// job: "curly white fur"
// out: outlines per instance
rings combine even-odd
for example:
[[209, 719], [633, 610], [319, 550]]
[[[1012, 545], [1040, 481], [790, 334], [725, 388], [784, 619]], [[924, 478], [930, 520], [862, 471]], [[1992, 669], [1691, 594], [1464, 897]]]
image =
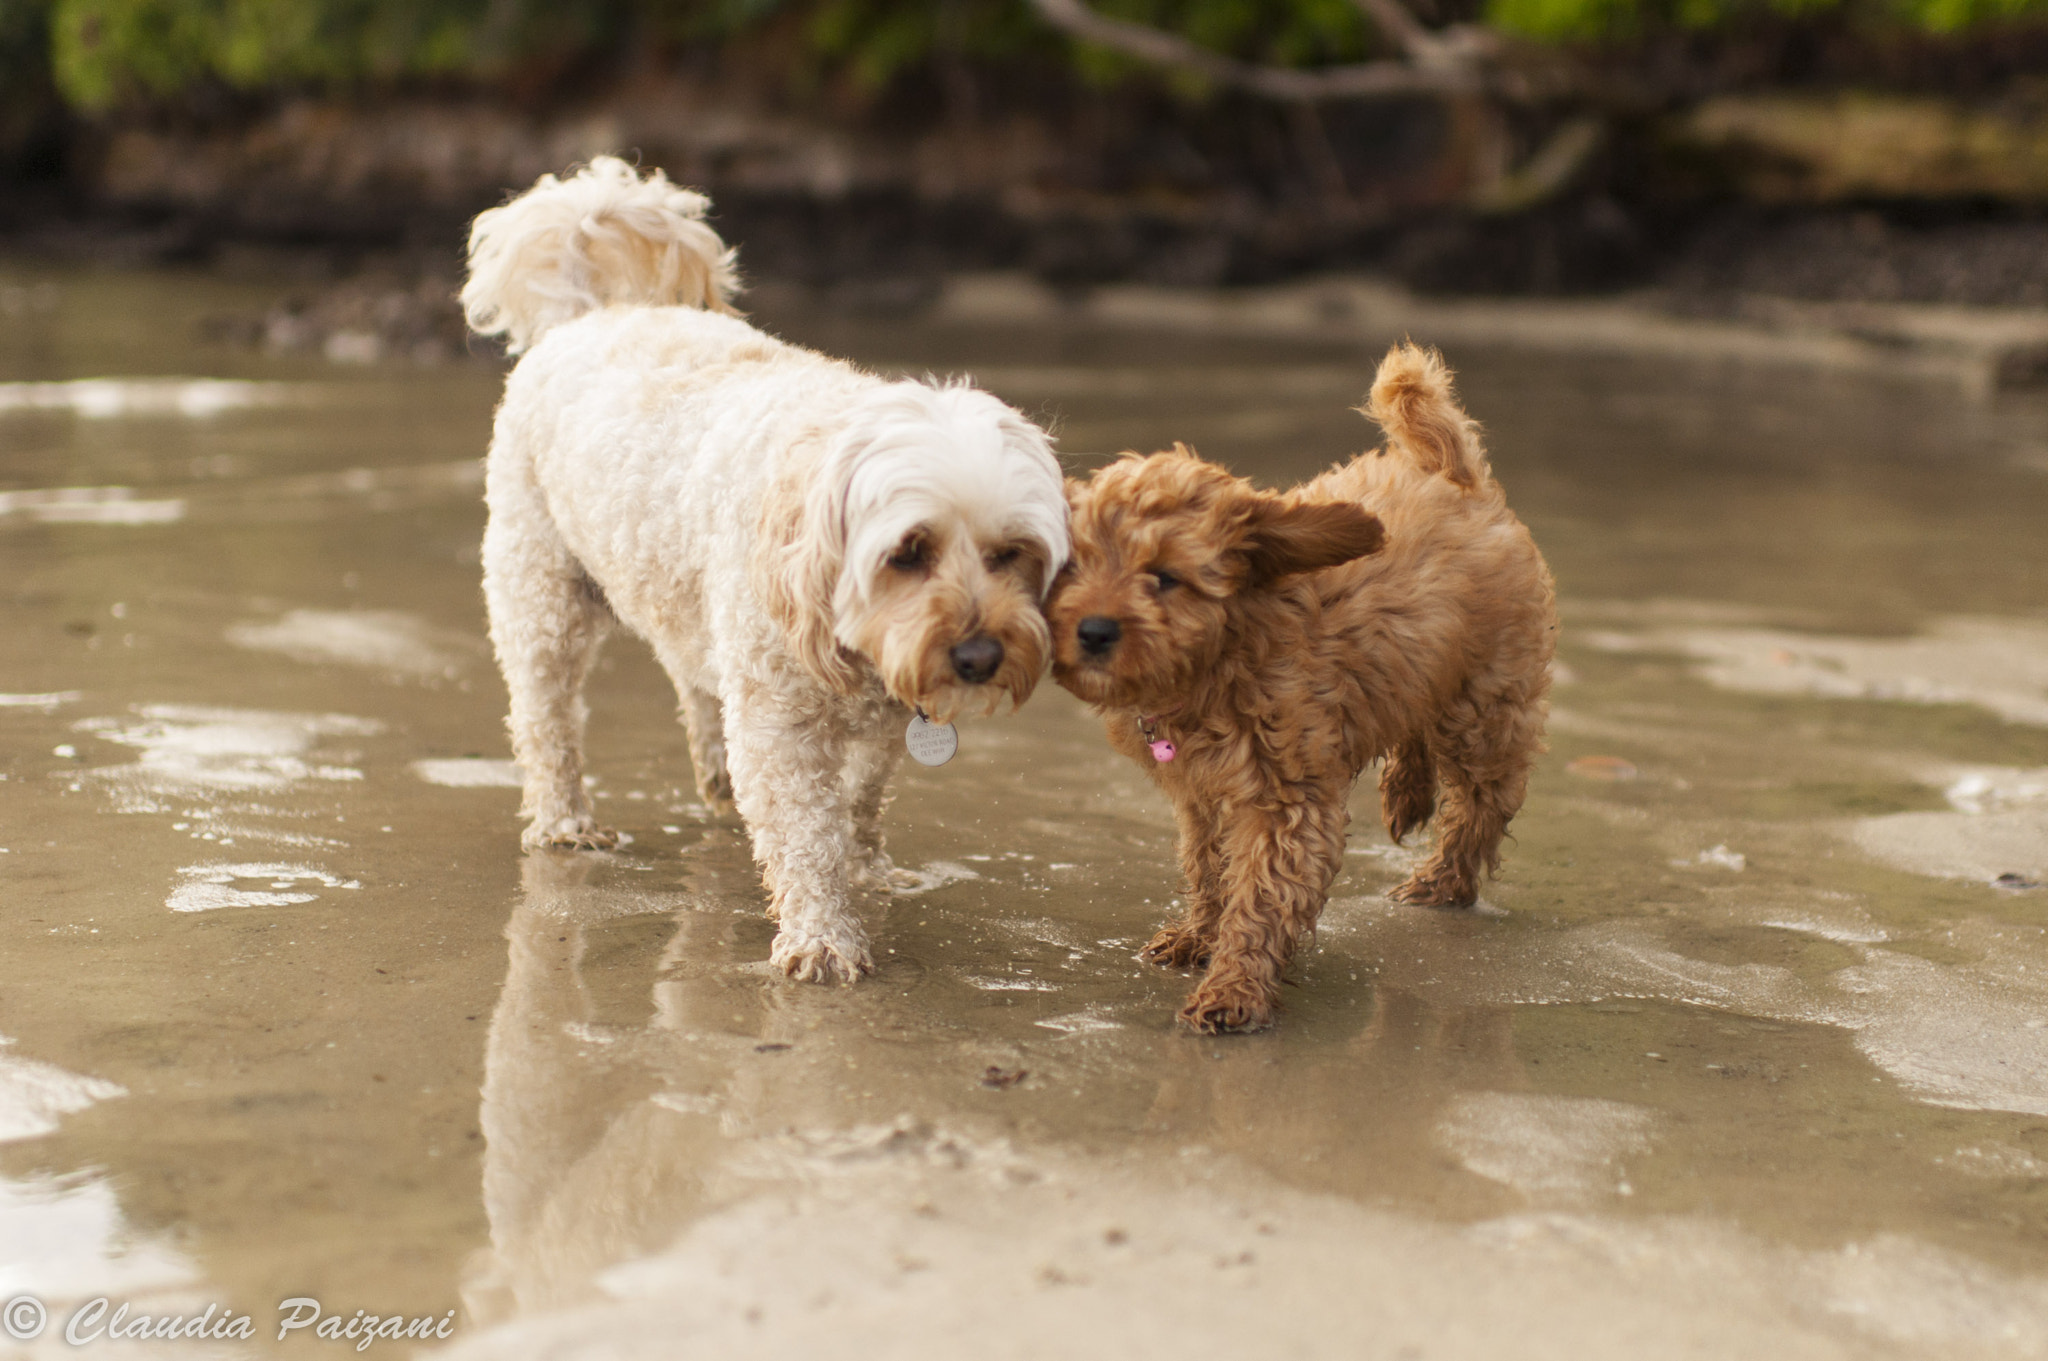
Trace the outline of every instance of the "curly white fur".
[[701, 221], [704, 200], [607, 158], [564, 182], [545, 176], [528, 195], [478, 218], [465, 303], [473, 323], [529, 348], [509, 378], [489, 454], [484, 574], [493, 640], [510, 694], [512, 743], [524, 771], [528, 845], [604, 846], [616, 838], [596, 823], [582, 775], [583, 678], [614, 619], [648, 640], [677, 687], [700, 791], [713, 804], [732, 798], [745, 818], [781, 923], [771, 958], [794, 977], [852, 979], [872, 966], [849, 888], [890, 881], [877, 822], [912, 704], [937, 718], [1028, 696], [1048, 662], [1050, 641], [1038, 604], [1069, 550], [1061, 474], [1043, 432], [995, 398], [969, 387], [886, 381], [703, 308], [724, 306], [732, 285], [732, 255]]
[[469, 326], [482, 335], [505, 335], [510, 353], [522, 353], [550, 328], [608, 304], [679, 305], [728, 312], [738, 285], [734, 254], [702, 220], [711, 205], [704, 195], [671, 184], [658, 168], [644, 179], [617, 157], [600, 157], [566, 181], [544, 174], [530, 191], [503, 206], [480, 214], [473, 224], [468, 247], [469, 278], [461, 296]]

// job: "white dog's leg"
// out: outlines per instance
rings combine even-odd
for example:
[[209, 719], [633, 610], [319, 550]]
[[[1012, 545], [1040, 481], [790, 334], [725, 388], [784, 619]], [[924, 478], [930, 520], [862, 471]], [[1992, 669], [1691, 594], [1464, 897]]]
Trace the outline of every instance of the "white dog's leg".
[[493, 500], [483, 555], [491, 637], [510, 696], [509, 726], [514, 753], [524, 773], [523, 812], [532, 820], [522, 838], [523, 845], [598, 849], [616, 845], [617, 833], [598, 824], [583, 782], [582, 741], [587, 712], [581, 695], [586, 676], [612, 621], [609, 609], [544, 520]]
[[716, 696], [693, 686], [679, 685], [680, 708], [686, 729], [691, 760], [700, 799], [715, 811], [729, 809], [733, 802], [733, 786], [727, 763], [727, 748], [722, 708]]
[[808, 981], [853, 980], [873, 969], [866, 934], [850, 902], [849, 877], [853, 859], [852, 831], [842, 790], [847, 735], [811, 708], [806, 712], [757, 687], [744, 686], [726, 699], [728, 758], [738, 807], [748, 827], [780, 927], [771, 949], [771, 962], [793, 978]]
[[866, 734], [850, 743], [844, 773], [844, 790], [853, 836], [853, 882], [860, 887], [885, 890], [913, 885], [917, 876], [896, 870], [885, 852], [880, 820], [887, 801], [887, 783], [900, 761], [902, 742], [891, 740], [894, 731], [884, 734]]

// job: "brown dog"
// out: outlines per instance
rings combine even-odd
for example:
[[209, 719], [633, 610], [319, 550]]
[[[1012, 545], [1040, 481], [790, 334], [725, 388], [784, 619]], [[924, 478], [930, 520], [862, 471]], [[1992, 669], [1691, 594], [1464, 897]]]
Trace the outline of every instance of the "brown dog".
[[1320, 914], [1344, 853], [1348, 792], [1362, 769], [1382, 757], [1381, 813], [1396, 842], [1430, 819], [1444, 790], [1436, 853], [1390, 896], [1410, 904], [1470, 906], [1518, 807], [1542, 739], [1556, 626], [1553, 585], [1543, 559], [1491, 476], [1476, 427], [1455, 402], [1449, 372], [1435, 353], [1401, 345], [1382, 362], [1365, 412], [1384, 428], [1390, 443], [1285, 494], [1262, 493], [1187, 449], [1121, 460], [1070, 486], [1075, 554], [1048, 599], [1057, 681], [1105, 715], [1112, 744], [1147, 767], [1174, 803], [1187, 890], [1185, 916], [1154, 937], [1145, 953], [1160, 965], [1209, 967], [1180, 1017], [1202, 1033], [1257, 1029], [1270, 1023], [1284, 966]]

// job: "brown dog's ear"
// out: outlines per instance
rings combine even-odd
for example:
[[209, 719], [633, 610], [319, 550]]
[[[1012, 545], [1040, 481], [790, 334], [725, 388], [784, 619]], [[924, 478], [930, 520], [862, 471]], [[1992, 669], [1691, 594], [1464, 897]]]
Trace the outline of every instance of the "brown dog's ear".
[[1258, 584], [1278, 577], [1331, 567], [1377, 552], [1384, 542], [1384, 529], [1379, 518], [1350, 502], [1295, 501], [1284, 497], [1263, 497], [1247, 525], [1241, 549], [1248, 564], [1248, 584]]

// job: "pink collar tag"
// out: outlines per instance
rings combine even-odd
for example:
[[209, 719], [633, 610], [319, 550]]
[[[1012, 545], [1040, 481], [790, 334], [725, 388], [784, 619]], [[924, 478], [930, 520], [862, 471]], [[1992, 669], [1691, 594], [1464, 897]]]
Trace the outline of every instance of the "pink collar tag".
[[1174, 709], [1157, 716], [1139, 715], [1139, 724], [1142, 737], [1147, 743], [1155, 761], [1162, 764], [1173, 761], [1177, 753], [1177, 747], [1171, 740], [1158, 735], [1158, 726], [1161, 720], [1179, 709], [1178, 704]]

